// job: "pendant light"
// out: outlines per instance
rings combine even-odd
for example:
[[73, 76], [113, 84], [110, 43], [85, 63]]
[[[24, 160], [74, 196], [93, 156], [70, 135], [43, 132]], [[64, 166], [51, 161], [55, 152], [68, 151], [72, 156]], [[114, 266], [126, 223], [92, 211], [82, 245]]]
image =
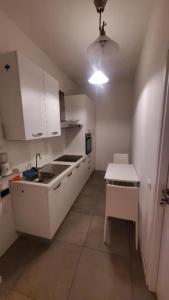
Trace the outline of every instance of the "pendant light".
[[[99, 14], [99, 28], [100, 36], [88, 47], [87, 52], [89, 59], [89, 60], [92, 65], [96, 70], [95, 72], [92, 76], [88, 81], [91, 83], [96, 84], [103, 84], [107, 82], [109, 80], [103, 80], [104, 82], [97, 83], [93, 83], [93, 80], [90, 79], [94, 76], [98, 78], [98, 74], [101, 72], [104, 76], [108, 79], [101, 69], [102, 68], [104, 67], [104, 63], [105, 63], [111, 59], [116, 54], [119, 49], [119, 48], [118, 44], [107, 36], [106, 37], [105, 26], [107, 25], [103, 20], [103, 24], [101, 18], [102, 18], [102, 14], [104, 11], [107, 0], [94, 0], [94, 3], [96, 7], [96, 9]], [[103, 78], [101, 75], [99, 78]], [[95, 75], [96, 72], [99, 73]]]
[[99, 71], [95, 71], [93, 75], [92, 75], [88, 81], [90, 83], [96, 85], [101, 85], [106, 83], [110, 80], [108, 78], [102, 71], [98, 70]]

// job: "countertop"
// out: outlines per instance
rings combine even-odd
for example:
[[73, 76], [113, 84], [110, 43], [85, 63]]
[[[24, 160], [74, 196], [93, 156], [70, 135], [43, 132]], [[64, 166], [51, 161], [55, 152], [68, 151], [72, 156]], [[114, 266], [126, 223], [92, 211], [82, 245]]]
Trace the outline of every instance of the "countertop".
[[[23, 180], [22, 179], [17, 181], [13, 181], [13, 183], [17, 184], [21, 184], [32, 185], [44, 187], [49, 188], [59, 181], [69, 172], [80, 163], [86, 158], [90, 156], [87, 155], [83, 155], [77, 162], [71, 162], [55, 161], [52, 159], [47, 162], [43, 165], [40, 166], [40, 168], [48, 164], [63, 165], [70, 165], [70, 167], [68, 168], [58, 176], [54, 178], [49, 183], [45, 183], [35, 182]], [[53, 158], [56, 159], [57, 157], [57, 156]]]

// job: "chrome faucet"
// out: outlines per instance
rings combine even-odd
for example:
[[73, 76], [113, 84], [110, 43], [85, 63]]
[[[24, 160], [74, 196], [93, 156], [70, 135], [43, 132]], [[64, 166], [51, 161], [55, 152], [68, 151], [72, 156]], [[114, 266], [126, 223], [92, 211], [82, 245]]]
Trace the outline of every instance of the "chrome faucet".
[[36, 169], [38, 169], [38, 156], [40, 160], [41, 158], [41, 157], [40, 153], [36, 153]]

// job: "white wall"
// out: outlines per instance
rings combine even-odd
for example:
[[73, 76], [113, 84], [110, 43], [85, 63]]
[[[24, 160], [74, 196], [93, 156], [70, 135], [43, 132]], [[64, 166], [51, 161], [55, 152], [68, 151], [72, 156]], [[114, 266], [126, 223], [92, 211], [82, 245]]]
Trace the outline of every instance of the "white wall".
[[[156, 181], [159, 146], [160, 131], [163, 100], [164, 84], [165, 73], [167, 54], [169, 35], [169, 4], [168, 0], [157, 0], [150, 22], [141, 56], [137, 75], [136, 84], [135, 105], [133, 125], [133, 143], [132, 147], [133, 157], [133, 161], [141, 181], [140, 194], [140, 238], [145, 267], [147, 273], [149, 262], [149, 253], [152, 227], [152, 223], [154, 203], [154, 196]], [[148, 182], [152, 183], [151, 191], [148, 187]]]
[[[44, 52], [39, 49], [12, 21], [0, 10], [0, 18], [1, 22], [0, 31], [0, 53], [10, 51], [17, 50], [21, 51], [24, 55], [28, 57], [37, 64], [41, 66], [45, 70], [59, 81], [59, 87], [67, 94], [71, 94], [79, 92], [78, 90], [78, 86], [67, 77], [65, 73], [60, 70], [47, 56]], [[3, 136], [2, 130], [0, 125], [0, 152], [5, 151], [8, 153], [10, 162], [12, 167], [19, 167], [20, 170], [22, 170], [30, 165], [30, 163], [34, 164], [35, 154], [36, 152], [40, 152], [42, 156], [42, 160], [41, 163], [45, 163], [47, 159], [54, 156], [54, 153], [58, 155], [64, 151], [65, 143], [64, 135], [60, 137], [44, 139], [36, 141], [24, 142], [10, 142], [5, 140]], [[0, 255], [4, 252], [6, 247], [10, 246], [10, 245], [16, 237], [14, 233], [14, 229], [11, 224], [12, 224], [11, 217], [10, 202], [5, 205], [9, 206], [8, 212], [2, 204], [2, 201], [0, 201], [0, 225], [1, 229], [0, 240]]]
[[101, 170], [106, 170], [107, 164], [113, 160], [113, 153], [130, 153], [130, 143], [132, 118], [133, 104], [133, 82], [123, 81], [115, 81], [97, 90], [95, 95], [96, 109], [96, 169]]

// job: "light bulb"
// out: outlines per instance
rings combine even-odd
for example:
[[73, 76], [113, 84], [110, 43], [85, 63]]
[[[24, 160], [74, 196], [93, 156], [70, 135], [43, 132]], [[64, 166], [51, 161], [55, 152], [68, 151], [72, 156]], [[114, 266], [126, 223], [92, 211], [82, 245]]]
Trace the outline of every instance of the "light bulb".
[[89, 78], [88, 82], [94, 85], [99, 85], [107, 83], [109, 80], [107, 76], [100, 70], [96, 70], [98, 71], [95, 71], [93, 75]]

